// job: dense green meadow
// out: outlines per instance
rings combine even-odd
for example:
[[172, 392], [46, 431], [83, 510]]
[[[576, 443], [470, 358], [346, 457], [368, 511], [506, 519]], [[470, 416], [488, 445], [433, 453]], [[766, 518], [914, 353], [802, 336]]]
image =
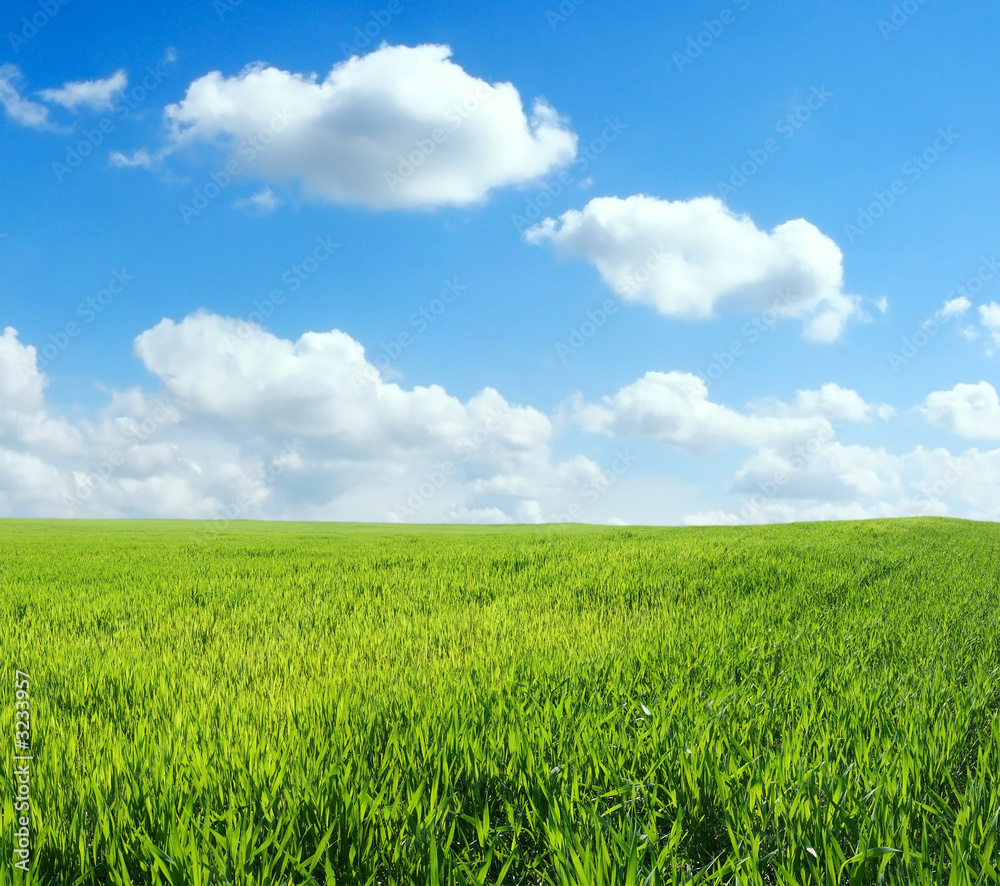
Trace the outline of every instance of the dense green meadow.
[[[218, 533], [199, 523], [0, 521], [0, 644], [7, 673], [0, 699], [4, 750], [0, 882], [43, 884], [406, 884], [997, 883], [1000, 864], [1000, 526], [940, 518], [739, 528], [437, 527], [235, 523]], [[15, 668], [30, 674], [31, 860], [27, 877], [13, 869]]]

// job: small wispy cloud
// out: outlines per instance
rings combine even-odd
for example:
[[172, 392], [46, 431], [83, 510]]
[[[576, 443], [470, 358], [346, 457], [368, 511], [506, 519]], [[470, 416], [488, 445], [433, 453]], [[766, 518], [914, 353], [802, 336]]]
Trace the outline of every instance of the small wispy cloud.
[[941, 318], [948, 319], [957, 316], [961, 316], [965, 314], [971, 306], [971, 302], [966, 296], [960, 296], [946, 301], [938, 313]]
[[259, 214], [268, 214], [274, 210], [280, 203], [280, 199], [272, 190], [268, 185], [248, 198], [238, 199], [232, 204], [234, 208], [245, 209], [253, 211]]
[[109, 156], [109, 162], [114, 166], [120, 168], [142, 168], [149, 169], [152, 165], [155, 159], [146, 149], [140, 148], [130, 156], [116, 150], [111, 152]]
[[125, 70], [121, 69], [108, 78], [92, 80], [68, 82], [61, 87], [41, 90], [39, 94], [44, 100], [75, 111], [82, 107], [94, 110], [103, 110], [110, 109], [119, 95], [127, 87], [128, 79]]
[[0, 102], [9, 118], [20, 125], [30, 128], [60, 132], [61, 128], [50, 119], [49, 110], [46, 106], [22, 97], [20, 87], [23, 82], [23, 75], [19, 67], [10, 63], [0, 64]]

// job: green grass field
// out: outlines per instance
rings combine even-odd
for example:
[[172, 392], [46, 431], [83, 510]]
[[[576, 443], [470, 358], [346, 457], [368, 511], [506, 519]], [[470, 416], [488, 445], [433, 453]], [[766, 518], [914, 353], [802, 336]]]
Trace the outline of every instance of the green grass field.
[[[1000, 526], [936, 518], [723, 529], [402, 527], [321, 524], [235, 524], [216, 536], [197, 523], [0, 521], [0, 646], [8, 673], [0, 699], [5, 724], [0, 876], [5, 884], [328, 884], [997, 883], [1000, 864]], [[31, 858], [28, 876], [14, 870], [15, 668], [30, 674]]]

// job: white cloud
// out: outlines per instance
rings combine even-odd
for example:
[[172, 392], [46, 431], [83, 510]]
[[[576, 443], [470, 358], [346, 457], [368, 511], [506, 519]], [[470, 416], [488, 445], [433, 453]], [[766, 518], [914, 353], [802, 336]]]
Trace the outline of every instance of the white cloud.
[[718, 509], [689, 514], [685, 523], [726, 525], [814, 520], [839, 520], [913, 516], [959, 516], [971, 519], [997, 520], [1000, 516], [1000, 449], [985, 452], [975, 449], [956, 454], [942, 448], [928, 449], [921, 446], [897, 455], [883, 449], [829, 442], [809, 452], [780, 455], [767, 450], [756, 453], [737, 472], [730, 491], [740, 499], [734, 510]]
[[[314, 437], [336, 447], [339, 455], [361, 458], [420, 450], [432, 450], [473, 430], [474, 421], [464, 405], [438, 386], [420, 387], [407, 391], [396, 384], [387, 384], [370, 368], [361, 345], [342, 331], [307, 333], [295, 342], [277, 338], [259, 327], [201, 312], [178, 323], [166, 320], [137, 337], [134, 350], [149, 371], [160, 377], [172, 398], [185, 413], [219, 421], [238, 431]], [[502, 400], [491, 405], [502, 407]]]
[[870, 420], [873, 416], [885, 420], [893, 416], [895, 410], [888, 404], [869, 404], [855, 391], [844, 388], [834, 383], [826, 383], [817, 390], [800, 390], [791, 404], [785, 404], [775, 399], [767, 399], [756, 401], [750, 404], [753, 412], [782, 416], [822, 415], [833, 420], [860, 422]]
[[921, 410], [927, 421], [935, 426], [946, 429], [966, 438], [991, 440], [1000, 439], [1000, 398], [995, 388], [988, 382], [982, 381], [976, 384], [957, 383], [950, 391], [937, 391], [928, 395]]
[[6, 63], [0, 66], [0, 102], [9, 117], [22, 126], [44, 130], [59, 131], [60, 127], [56, 126], [49, 117], [49, 109], [43, 105], [24, 98], [20, 93], [20, 86], [23, 81], [23, 76], [17, 65]]
[[747, 494], [766, 493], [770, 498], [779, 494], [783, 500], [797, 499], [837, 501], [883, 496], [902, 491], [899, 460], [884, 450], [854, 445], [849, 445], [830, 439], [819, 445], [781, 452], [769, 448], [763, 449], [745, 461], [734, 477], [731, 492]]
[[885, 448], [858, 445], [837, 440], [832, 422], [864, 422], [893, 415], [888, 404], [868, 404], [854, 391], [829, 383], [816, 390], [800, 390], [788, 403], [773, 398], [753, 400], [743, 412], [709, 401], [707, 389], [696, 376], [676, 372], [650, 373], [598, 404], [576, 404], [575, 417], [584, 430], [632, 438], [646, 438], [702, 456], [727, 444], [753, 449], [736, 471], [726, 492], [739, 502], [733, 507], [716, 507], [687, 514], [685, 522], [693, 524], [733, 524], [922, 515], [957, 515], [980, 519], [1000, 518], [1000, 450], [955, 454], [943, 449], [929, 450], [919, 446], [909, 452], [894, 453]]
[[19, 341], [15, 329], [8, 327], [0, 338], [0, 440], [15, 441], [25, 454], [45, 458], [52, 456], [58, 457], [78, 451], [81, 444], [80, 430], [67, 422], [49, 415], [46, 409], [44, 392], [48, 382], [47, 378], [37, 370], [35, 349], [23, 346]]
[[751, 311], [771, 308], [804, 321], [807, 339], [826, 342], [839, 338], [849, 318], [860, 317], [859, 298], [843, 292], [842, 252], [834, 241], [803, 219], [788, 220], [769, 233], [758, 228], [748, 216], [736, 216], [716, 197], [702, 197], [684, 201], [672, 201], [636, 194], [628, 198], [606, 197], [592, 199], [582, 210], [569, 210], [556, 219], [548, 218], [524, 234], [529, 243], [551, 242], [559, 254], [583, 258], [595, 266], [608, 286], [627, 300], [649, 304], [666, 316], [708, 318], [725, 309]]
[[154, 159], [146, 149], [140, 148], [130, 156], [116, 150], [111, 152], [109, 156], [109, 160], [112, 165], [119, 168], [142, 168], [149, 169], [153, 165]]
[[448, 514], [448, 522], [467, 524], [475, 524], [498, 525], [510, 524], [514, 522], [513, 518], [498, 508], [488, 508], [470, 509], [461, 505]]
[[845, 520], [859, 520], [915, 516], [906, 506], [883, 502], [878, 502], [867, 506], [860, 503], [839, 504], [827, 503], [797, 506], [783, 502], [769, 502], [755, 509], [734, 512], [718, 510], [689, 515], [684, 521], [686, 525], [754, 525], [808, 521]]
[[946, 301], [938, 312], [938, 316], [944, 319], [950, 319], [953, 317], [964, 315], [971, 307], [971, 302], [966, 296], [960, 296]]
[[125, 70], [119, 70], [110, 77], [96, 80], [67, 82], [63, 87], [40, 90], [39, 95], [46, 101], [60, 105], [71, 110], [76, 110], [82, 106], [94, 110], [106, 110], [112, 108], [116, 99], [127, 86], [128, 79]]
[[830, 383], [815, 391], [799, 391], [791, 405], [772, 399], [753, 401], [746, 414], [709, 400], [707, 385], [697, 376], [677, 371], [666, 373], [652, 371], [597, 404], [575, 403], [574, 418], [585, 431], [637, 438], [645, 438], [698, 452], [733, 444], [752, 447], [789, 446], [812, 440], [826, 441], [834, 436], [831, 421], [866, 421], [873, 415], [887, 419], [893, 412], [886, 404], [868, 405], [857, 393]]
[[[471, 204], [483, 200], [494, 188], [527, 183], [574, 159], [577, 139], [548, 104], [539, 98], [526, 116], [518, 90], [510, 83], [488, 83], [469, 74], [451, 60], [451, 48], [439, 45], [383, 46], [372, 53], [337, 64], [324, 80], [255, 63], [231, 78], [214, 71], [192, 82], [181, 102], [168, 106], [165, 113], [175, 147], [209, 140], [228, 144], [236, 159], [246, 162], [257, 178], [299, 182], [306, 195], [327, 201], [385, 208], [411, 208]], [[250, 145], [255, 149], [252, 161], [247, 159]]]
[[53, 415], [45, 402], [46, 377], [37, 369], [37, 353], [9, 328], [0, 338], [0, 515], [101, 517], [144, 516], [210, 518], [229, 516], [311, 519], [399, 520], [433, 522], [455, 519], [536, 520], [561, 510], [581, 485], [599, 478], [600, 466], [580, 455], [561, 461], [552, 456], [553, 425], [548, 416], [530, 407], [511, 404], [489, 387], [462, 402], [437, 385], [408, 389], [383, 379], [354, 339], [340, 331], [308, 333], [291, 342], [240, 321], [200, 312], [179, 322], [165, 320], [136, 338], [135, 353], [163, 386], [157, 395], [136, 389], [114, 392], [97, 420], [69, 422]]
[[36, 368], [34, 349], [25, 348], [19, 341], [16, 330], [8, 326], [0, 337], [0, 410], [15, 410], [20, 413], [41, 408], [44, 396], [45, 378]]
[[247, 209], [262, 215], [271, 213], [279, 205], [280, 201], [269, 186], [265, 187], [248, 198], [242, 198], [233, 202], [233, 207]]
[[[689, 522], [751, 522], [938, 513], [980, 519], [1000, 519], [1000, 450], [953, 452], [919, 447], [904, 454], [835, 440], [837, 423], [870, 421], [881, 408], [834, 384], [798, 392], [788, 400], [755, 400], [742, 410], [711, 402], [699, 378], [681, 373], [650, 373], [597, 404], [577, 403], [573, 415], [586, 430], [624, 437], [648, 438], [702, 456], [724, 444], [752, 449], [738, 466], [727, 489], [689, 486], [661, 473], [665, 465], [613, 439], [600, 464], [578, 453], [555, 454], [559, 432], [553, 419], [531, 406], [514, 405], [490, 387], [462, 401], [438, 385], [407, 387], [381, 376], [358, 342], [339, 330], [306, 333], [293, 342], [237, 320], [200, 312], [177, 322], [165, 320], [137, 337], [134, 351], [159, 384], [159, 389], [114, 391], [93, 419], [63, 418], [46, 402], [47, 377], [38, 368], [38, 353], [9, 328], [0, 335], [0, 516], [249, 518], [431, 522], [536, 522], [562, 519], [651, 523], [688, 518]], [[995, 389], [983, 382], [928, 396], [940, 420], [971, 435], [997, 438], [999, 407]]]
[[1000, 304], [991, 301], [990, 303], [979, 307], [980, 320], [982, 325], [991, 336], [993, 344], [1000, 347]]

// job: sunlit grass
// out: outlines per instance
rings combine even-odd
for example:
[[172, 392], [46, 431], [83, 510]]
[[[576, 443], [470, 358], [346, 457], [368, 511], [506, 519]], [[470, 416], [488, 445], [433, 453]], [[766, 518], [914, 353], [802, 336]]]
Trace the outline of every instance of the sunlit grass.
[[[1000, 525], [916, 519], [729, 529], [394, 527], [303, 524], [235, 524], [216, 538], [195, 523], [0, 522], [0, 643], [11, 677], [0, 701], [13, 747], [14, 667], [32, 674], [32, 884], [371, 884], [938, 883], [995, 883], [1000, 865]], [[0, 882], [9, 882], [13, 851], [12, 750], [3, 771]]]

